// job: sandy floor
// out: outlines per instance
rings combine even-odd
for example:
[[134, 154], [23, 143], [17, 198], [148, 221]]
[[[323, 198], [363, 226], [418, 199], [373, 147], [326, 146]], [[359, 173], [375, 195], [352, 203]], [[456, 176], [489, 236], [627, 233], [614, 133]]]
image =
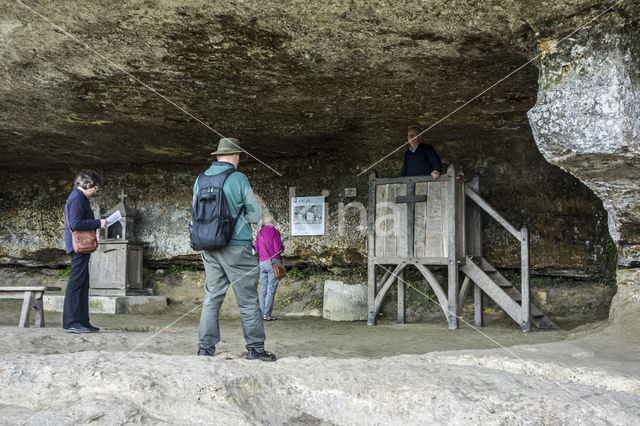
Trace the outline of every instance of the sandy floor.
[[604, 323], [578, 325], [560, 322], [561, 331], [536, 331], [524, 333], [510, 321], [490, 323], [479, 331], [464, 325], [458, 330], [448, 330], [445, 324], [382, 324], [371, 327], [363, 323], [338, 323], [310, 317], [286, 317], [266, 324], [268, 349], [279, 355], [278, 363], [246, 362], [240, 321], [221, 322], [222, 339], [215, 357], [195, 357], [199, 314], [176, 306], [158, 315], [92, 315], [92, 322], [103, 329], [100, 333], [75, 335], [62, 333], [59, 313], [45, 312], [47, 328], [17, 328], [21, 302], [0, 300], [0, 424], [182, 424], [259, 425], [482, 424], [563, 424], [633, 425], [640, 416], [640, 337], [636, 313], [629, 314], [615, 325], [603, 329]]
[[[355, 358], [380, 358], [390, 356], [467, 349], [487, 349], [526, 344], [557, 342], [565, 339], [572, 334], [576, 324], [561, 322], [562, 331], [542, 330], [523, 333], [516, 324], [510, 321], [489, 322], [485, 327], [475, 329], [463, 323], [459, 330], [449, 330], [444, 323], [398, 325], [393, 323], [381, 323], [376, 326], [368, 326], [363, 322], [335, 322], [313, 317], [281, 317], [277, 320], [265, 323], [267, 337], [266, 348], [281, 358], [289, 356], [304, 357]], [[21, 305], [21, 301], [1, 300], [0, 305], [0, 354], [15, 353], [50, 354], [95, 350], [148, 352], [175, 355], [193, 355], [197, 350], [197, 330], [200, 312], [199, 308], [192, 310], [180, 306], [170, 308], [158, 315], [120, 315], [92, 314], [91, 322], [102, 329], [100, 333], [76, 335], [61, 332], [61, 313], [45, 312], [46, 328], [38, 329], [33, 326], [33, 312], [29, 329], [17, 329]], [[244, 343], [240, 320], [222, 320], [221, 325], [222, 340], [217, 347], [217, 354], [226, 358], [243, 357]], [[581, 326], [581, 329], [597, 329], [599, 324]]]

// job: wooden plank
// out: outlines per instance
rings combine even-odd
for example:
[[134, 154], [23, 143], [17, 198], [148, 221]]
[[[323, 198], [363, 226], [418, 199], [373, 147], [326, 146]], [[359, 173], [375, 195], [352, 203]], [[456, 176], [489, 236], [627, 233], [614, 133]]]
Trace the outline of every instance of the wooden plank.
[[522, 315], [520, 324], [523, 331], [530, 331], [531, 323], [530, 283], [529, 254], [529, 236], [527, 227], [526, 226], [521, 229], [522, 240], [521, 241], [521, 263], [522, 267], [521, 274], [522, 281], [521, 288], [522, 299], [521, 303], [522, 311]]
[[[447, 192], [448, 214], [446, 225], [449, 230], [448, 241], [449, 256], [448, 275], [448, 317], [449, 329], [455, 329], [459, 328], [459, 320], [456, 314], [458, 303], [458, 278], [457, 247], [456, 245], [458, 241], [456, 219], [458, 215], [458, 210], [456, 200], [456, 180], [452, 180], [448, 183]], [[446, 172], [450, 175], [455, 176], [455, 168], [451, 164]]]
[[465, 230], [466, 242], [465, 251], [466, 255], [471, 256], [478, 256], [475, 249], [474, 242], [475, 241], [474, 237], [476, 233], [474, 217], [475, 206], [476, 208], [475, 202], [469, 198], [465, 196]]
[[34, 292], [21, 290], [22, 291], [17, 291], [13, 292], [9, 291], [4, 291], [0, 292], [0, 299], [7, 299], [20, 300], [24, 299], [25, 295], [25, 293], [33, 293], [36, 300], [42, 298], [44, 292], [40, 291], [32, 291]]
[[385, 247], [384, 236], [386, 233], [386, 223], [385, 219], [387, 212], [383, 203], [386, 196], [386, 192], [387, 188], [386, 185], [377, 185], [375, 188], [375, 213], [376, 219], [374, 224], [375, 236], [375, 253], [376, 257], [380, 257], [385, 256], [384, 247]]
[[466, 226], [465, 201], [466, 198], [464, 192], [464, 176], [460, 170], [458, 177], [454, 182], [455, 188], [455, 192], [456, 212], [455, 216], [456, 234], [456, 248], [457, 260], [461, 261], [466, 257], [466, 236], [465, 232]]
[[375, 207], [376, 203], [376, 186], [373, 182], [373, 180], [376, 176], [376, 171], [371, 171], [369, 178], [369, 189], [368, 212], [368, 258], [371, 259], [375, 256], [375, 225], [376, 211]]
[[428, 195], [425, 213], [425, 239], [424, 243], [425, 249], [425, 256], [438, 256], [445, 257], [441, 240], [442, 238], [442, 209], [441, 190], [442, 184], [438, 182], [428, 183], [427, 189]]
[[[414, 256], [419, 257], [425, 257], [426, 225], [427, 201], [425, 198], [425, 201], [416, 203], [414, 213]], [[423, 182], [419, 183], [416, 183], [414, 192], [418, 195], [426, 195], [427, 193], [428, 184]]]
[[439, 304], [446, 318], [450, 317], [449, 316], [448, 307], [448, 302], [446, 294], [431, 271], [423, 265], [417, 263], [416, 267], [422, 274], [426, 278], [428, 283], [436, 295]]
[[474, 284], [474, 321], [475, 325], [480, 327], [483, 326], [483, 293], [481, 289], [478, 285]]
[[398, 276], [398, 296], [397, 319], [397, 324], [405, 324], [406, 314], [406, 286], [407, 288], [406, 282], [404, 278], [405, 275], [403, 270]]
[[375, 171], [372, 171], [369, 176], [369, 194], [368, 217], [368, 259], [367, 263], [368, 275], [367, 277], [368, 281], [367, 295], [368, 293], [368, 313], [367, 324], [372, 326], [376, 325], [375, 310], [375, 296], [377, 288], [376, 281], [376, 265], [373, 259], [375, 255], [376, 245], [375, 237], [376, 199], [376, 186], [373, 181], [377, 176]]
[[382, 204], [384, 212], [381, 216], [384, 224], [383, 231], [383, 255], [388, 256], [397, 256], [397, 215], [398, 215], [395, 203], [396, 191], [396, 186], [393, 184], [384, 185], [384, 197], [382, 201]]
[[446, 187], [446, 184], [441, 182], [433, 182], [428, 184], [428, 199], [426, 208], [425, 233], [425, 257], [446, 257], [445, 245], [443, 240], [444, 232], [443, 226], [446, 206], [443, 202], [443, 195], [447, 193], [442, 189]]
[[521, 240], [521, 236], [519, 231], [514, 227], [501, 215], [491, 206], [483, 199], [477, 193], [467, 186], [465, 186], [465, 194], [475, 201], [478, 206], [479, 206], [497, 221], [519, 240]]
[[18, 291], [12, 292], [8, 291], [4, 291], [0, 293], [0, 299], [10, 299], [23, 300], [25, 295], [25, 291], [23, 289], [22, 291]]
[[61, 289], [60, 287], [46, 286], [37, 286], [31, 287], [27, 286], [23, 286], [17, 287], [10, 286], [8, 287], [0, 287], [0, 292], [19, 292], [30, 291], [35, 292], [56, 291], [60, 291]]
[[372, 326], [377, 324], [375, 308], [376, 284], [376, 265], [372, 258], [368, 258], [368, 287], [367, 291], [368, 295], [368, 317], [367, 324]]
[[396, 201], [397, 197], [402, 197], [407, 196], [407, 188], [406, 184], [394, 185], [393, 191], [395, 195], [389, 201], [394, 203], [396, 207], [395, 224], [395, 245], [396, 255], [400, 257], [409, 257], [408, 244], [408, 211], [409, 205], [405, 203], [397, 203]]

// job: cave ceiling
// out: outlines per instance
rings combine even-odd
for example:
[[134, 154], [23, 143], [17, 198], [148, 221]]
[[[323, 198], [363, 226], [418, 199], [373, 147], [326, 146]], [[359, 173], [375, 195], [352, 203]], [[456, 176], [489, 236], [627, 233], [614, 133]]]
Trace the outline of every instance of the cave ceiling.
[[[0, 0], [0, 167], [48, 167], [83, 164], [186, 163], [206, 161], [221, 135], [238, 138], [253, 155], [266, 160], [327, 153], [355, 156], [387, 151], [401, 143], [408, 124], [431, 126], [537, 55], [538, 43], [546, 37], [562, 37], [612, 4], [585, 0], [557, 1], [340, 1], [336, 2], [268, 1], [26, 1]], [[536, 101], [538, 71], [534, 61], [430, 130], [426, 138], [498, 145], [521, 139], [533, 143], [525, 113]]]

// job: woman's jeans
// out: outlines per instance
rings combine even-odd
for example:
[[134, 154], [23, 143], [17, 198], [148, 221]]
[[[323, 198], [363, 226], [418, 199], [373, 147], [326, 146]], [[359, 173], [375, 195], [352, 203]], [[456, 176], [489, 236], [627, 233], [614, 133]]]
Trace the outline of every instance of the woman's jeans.
[[90, 324], [89, 313], [89, 264], [90, 254], [80, 254], [73, 252], [71, 254], [71, 270], [65, 294], [63, 314], [63, 328], [67, 329], [73, 327], [85, 327]]
[[[267, 318], [271, 316], [273, 308], [275, 293], [278, 287], [279, 279], [276, 279], [274, 273], [273, 268], [270, 261], [268, 260], [260, 263], [260, 280], [261, 284], [260, 291], [260, 306], [263, 318]], [[273, 263], [283, 263], [277, 259], [272, 259]]]

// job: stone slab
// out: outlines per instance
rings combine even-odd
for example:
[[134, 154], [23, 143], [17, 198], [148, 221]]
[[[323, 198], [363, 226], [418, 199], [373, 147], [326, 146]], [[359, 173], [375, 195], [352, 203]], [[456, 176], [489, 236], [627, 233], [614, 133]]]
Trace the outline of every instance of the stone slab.
[[[163, 296], [148, 296], [89, 296], [89, 312], [94, 313], [117, 314], [143, 314], [154, 313], [162, 310], [167, 307], [167, 299]], [[45, 311], [59, 312], [63, 311], [65, 296], [49, 295], [43, 295], [43, 306]]]
[[367, 318], [367, 289], [366, 285], [356, 284], [358, 285], [347, 285], [340, 281], [326, 280], [324, 284], [323, 318], [333, 321], [365, 321]]

